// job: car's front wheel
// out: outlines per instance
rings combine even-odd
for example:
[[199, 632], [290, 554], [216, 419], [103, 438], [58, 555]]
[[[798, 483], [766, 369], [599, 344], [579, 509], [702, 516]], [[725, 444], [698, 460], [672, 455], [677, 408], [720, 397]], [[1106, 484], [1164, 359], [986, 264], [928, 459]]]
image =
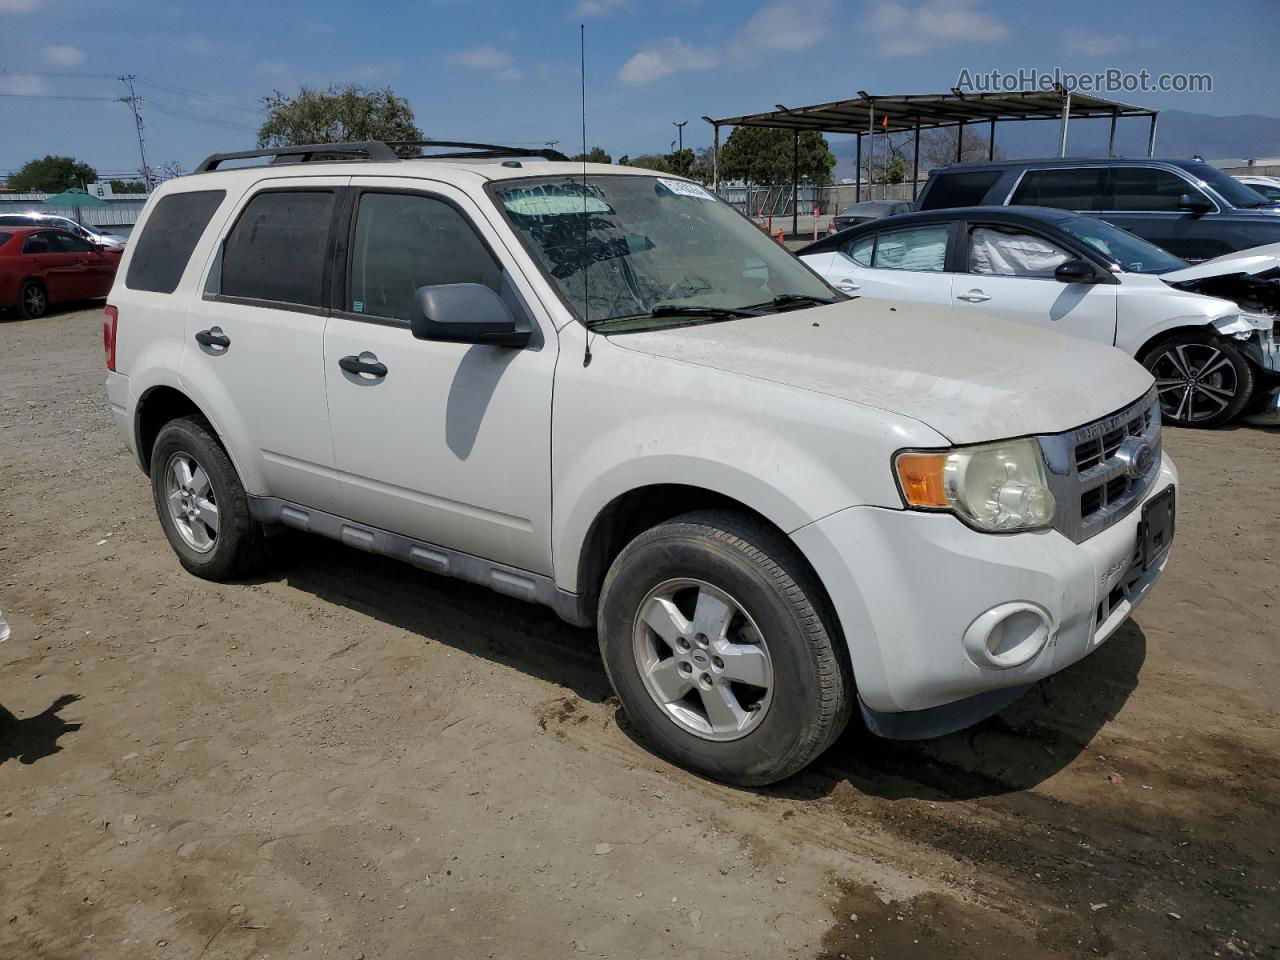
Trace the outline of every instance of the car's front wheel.
[[780, 780], [800, 770], [831, 744], [847, 723], [852, 695], [851, 677], [824, 597], [793, 547], [781, 535], [748, 517], [722, 511], [687, 514], [646, 531], [624, 548], [610, 568], [600, 596], [599, 629], [603, 659], [622, 706], [639, 732], [663, 755], [681, 765], [718, 780], [741, 785], [761, 785]]
[[1163, 420], [1168, 424], [1184, 427], [1215, 427], [1229, 422], [1241, 413], [1253, 393], [1255, 379], [1253, 367], [1234, 345], [1224, 340], [1191, 334], [1175, 337], [1156, 346], [1143, 359], [1143, 363], [1156, 379]]

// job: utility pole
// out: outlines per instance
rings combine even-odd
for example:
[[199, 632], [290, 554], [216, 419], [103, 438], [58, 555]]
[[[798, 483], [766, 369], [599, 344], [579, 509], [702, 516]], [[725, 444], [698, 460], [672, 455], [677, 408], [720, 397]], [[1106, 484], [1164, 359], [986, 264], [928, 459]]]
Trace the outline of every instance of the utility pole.
[[146, 159], [143, 134], [144, 126], [138, 105], [139, 101], [134, 89], [133, 82], [137, 77], [132, 74], [120, 76], [118, 79], [125, 83], [129, 91], [129, 97], [117, 98], [119, 102], [124, 102], [130, 105], [134, 115], [141, 162], [141, 170], [148, 193], [153, 189], [153, 180], [151, 170]]

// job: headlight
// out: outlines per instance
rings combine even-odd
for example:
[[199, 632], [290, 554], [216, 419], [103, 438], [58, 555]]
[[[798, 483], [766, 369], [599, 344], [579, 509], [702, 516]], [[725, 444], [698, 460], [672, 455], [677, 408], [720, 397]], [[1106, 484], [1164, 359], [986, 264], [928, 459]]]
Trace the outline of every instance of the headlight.
[[1055, 501], [1048, 486], [1043, 459], [1039, 446], [1034, 440], [1024, 439], [957, 449], [949, 452], [902, 452], [895, 457], [895, 468], [905, 505], [915, 509], [950, 510], [976, 529], [991, 532], [1009, 532], [1035, 529], [1048, 526], [1054, 517]]

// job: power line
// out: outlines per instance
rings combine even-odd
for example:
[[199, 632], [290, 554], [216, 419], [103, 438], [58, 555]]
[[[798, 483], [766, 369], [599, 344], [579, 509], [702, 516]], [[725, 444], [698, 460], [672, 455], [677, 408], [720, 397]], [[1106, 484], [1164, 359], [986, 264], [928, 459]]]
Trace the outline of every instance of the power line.
[[161, 105], [154, 101], [147, 101], [151, 109], [170, 116], [185, 119], [231, 130], [256, 133], [258, 128], [232, 121], [206, 115], [169, 105]]
[[70, 95], [40, 94], [29, 93], [0, 93], [0, 97], [28, 99], [47, 99], [81, 101], [117, 101], [121, 98], [102, 96]]
[[259, 107], [252, 107], [240, 102], [213, 95], [206, 94], [168, 83], [164, 83], [145, 77], [138, 77], [139, 81], [159, 89], [196, 98], [246, 112], [257, 113], [261, 112]]

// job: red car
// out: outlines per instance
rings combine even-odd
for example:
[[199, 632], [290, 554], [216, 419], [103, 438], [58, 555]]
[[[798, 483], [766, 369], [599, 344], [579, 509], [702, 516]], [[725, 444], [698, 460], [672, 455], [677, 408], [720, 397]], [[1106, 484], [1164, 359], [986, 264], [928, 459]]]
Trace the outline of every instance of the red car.
[[25, 226], [21, 227], [0, 227], [0, 309], [14, 307], [24, 318], [33, 319], [43, 316], [51, 303], [105, 298], [109, 293], [121, 256], [121, 250], [99, 247], [64, 230]]

